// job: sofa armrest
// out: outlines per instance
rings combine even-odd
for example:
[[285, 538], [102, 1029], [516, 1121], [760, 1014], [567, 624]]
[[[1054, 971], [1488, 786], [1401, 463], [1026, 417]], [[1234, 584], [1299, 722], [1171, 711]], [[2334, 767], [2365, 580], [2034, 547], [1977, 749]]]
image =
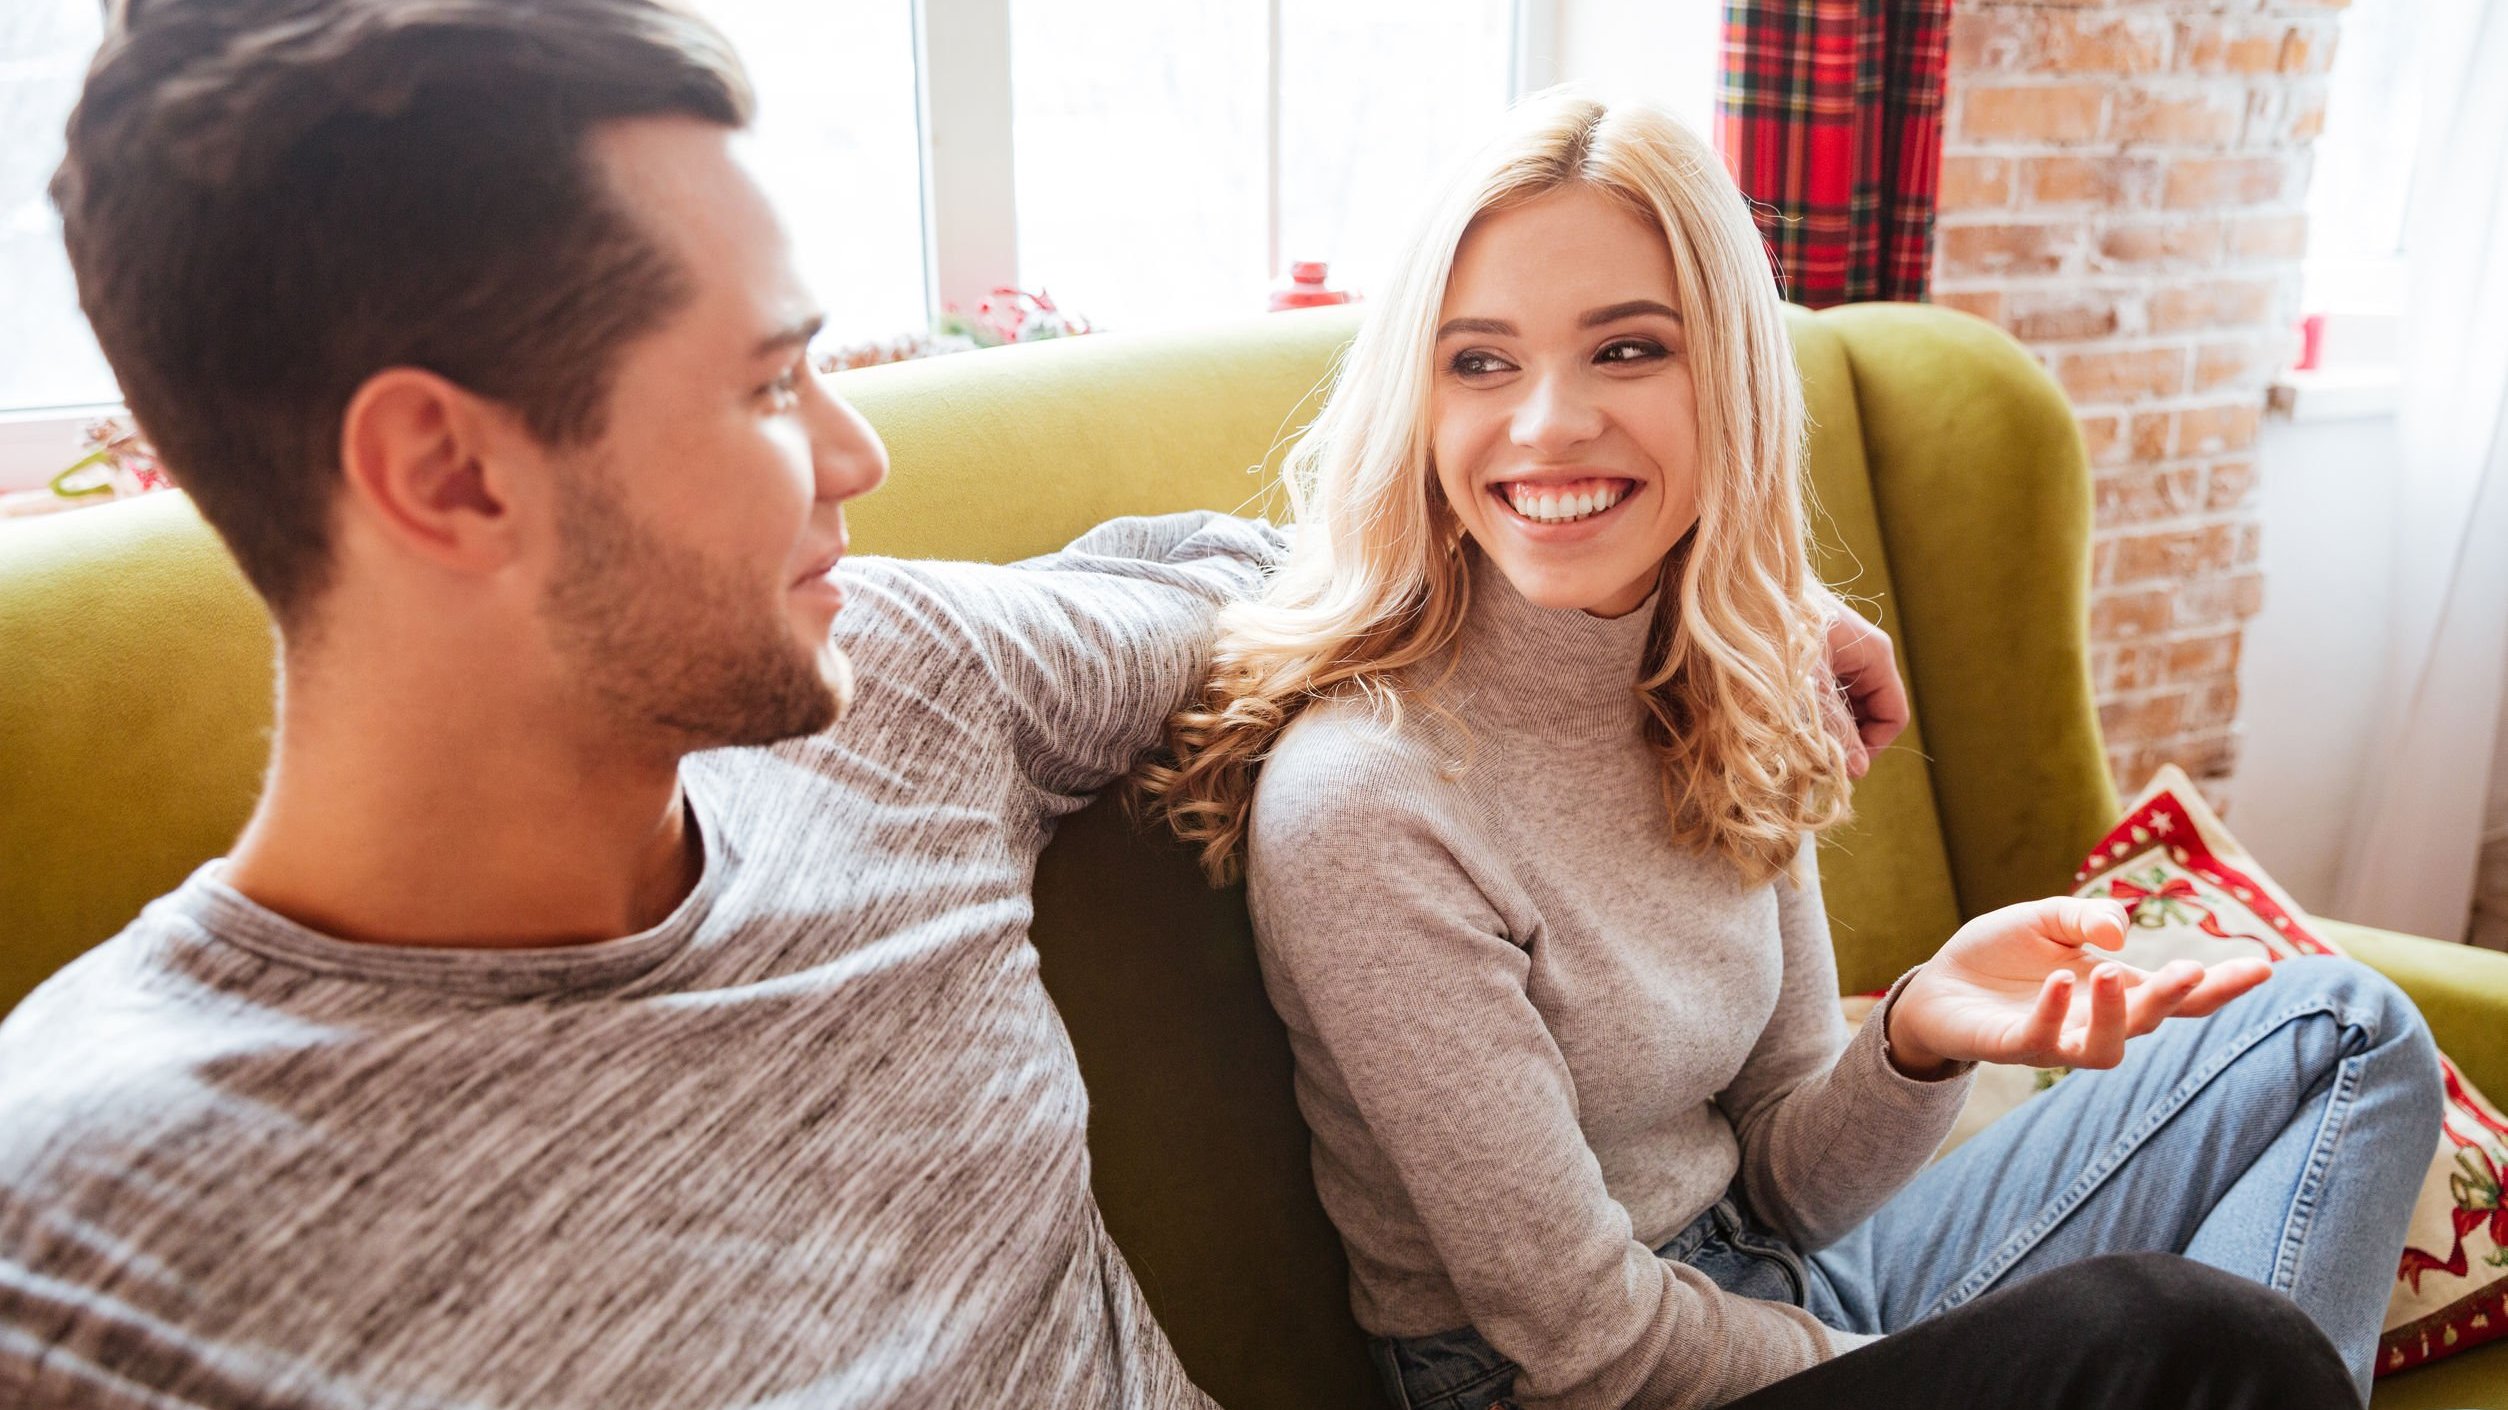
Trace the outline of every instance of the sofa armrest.
[[2318, 926], [2333, 944], [2394, 980], [2420, 1007], [2441, 1049], [2495, 1103], [2508, 1102], [2508, 953], [2321, 919]]

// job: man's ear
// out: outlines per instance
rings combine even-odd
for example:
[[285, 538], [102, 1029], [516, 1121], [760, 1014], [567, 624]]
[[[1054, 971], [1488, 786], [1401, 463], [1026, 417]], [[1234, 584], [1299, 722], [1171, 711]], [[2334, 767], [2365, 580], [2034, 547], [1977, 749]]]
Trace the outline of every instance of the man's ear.
[[364, 512], [376, 532], [406, 550], [452, 568], [470, 571], [492, 570], [513, 558], [517, 543], [508, 467], [499, 461], [514, 446], [497, 406], [436, 373], [413, 367], [391, 367], [371, 375], [351, 397], [343, 417], [340, 450], [343, 476], [351, 506]]

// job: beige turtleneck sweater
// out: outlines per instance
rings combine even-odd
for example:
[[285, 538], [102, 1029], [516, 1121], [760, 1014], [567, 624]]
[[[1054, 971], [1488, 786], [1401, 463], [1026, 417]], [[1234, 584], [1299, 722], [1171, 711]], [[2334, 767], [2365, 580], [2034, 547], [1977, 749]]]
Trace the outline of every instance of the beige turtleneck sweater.
[[1731, 863], [1672, 841], [1634, 690], [1652, 606], [1614, 620], [1532, 607], [1475, 550], [1472, 605], [1441, 694], [1468, 737], [1413, 697], [1393, 727], [1362, 701], [1319, 703], [1293, 722], [1264, 768], [1252, 817], [1248, 887], [1268, 989], [1289, 1030], [1320, 1196], [1347, 1245], [1358, 1321], [1377, 1335], [1414, 1336], [1469, 1325], [1522, 1368], [1516, 1393], [1532, 1405], [1713, 1407], [1862, 1343], [1794, 1307], [1737, 1297], [1651, 1252], [1713, 1203], [1739, 1174], [1755, 1213], [1807, 1250], [1835, 1240], [1909, 1180], [1950, 1129], [1968, 1082], [1910, 1080], [1888, 1064], [1881, 1009], [1851, 1040], [1840, 1015], [1833, 957], [1810, 848], [1797, 863], [1800, 880], [1746, 886]]

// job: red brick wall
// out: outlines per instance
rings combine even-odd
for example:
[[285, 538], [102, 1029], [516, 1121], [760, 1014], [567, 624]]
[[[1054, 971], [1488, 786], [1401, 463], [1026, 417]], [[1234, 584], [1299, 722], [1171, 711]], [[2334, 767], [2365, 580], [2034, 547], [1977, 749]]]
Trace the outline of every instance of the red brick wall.
[[1934, 298], [2003, 325], [2045, 361], [2074, 403], [2094, 469], [2096, 508], [2092, 629], [2094, 679], [2111, 762], [2121, 788], [2135, 789], [2160, 762], [2179, 761], [2217, 796], [2235, 761], [2241, 626], [2262, 600], [2254, 446], [2268, 382], [2292, 352], [2310, 146], [2322, 125], [2341, 0], [2128, 0], [2071, 4], [1954, 0]]

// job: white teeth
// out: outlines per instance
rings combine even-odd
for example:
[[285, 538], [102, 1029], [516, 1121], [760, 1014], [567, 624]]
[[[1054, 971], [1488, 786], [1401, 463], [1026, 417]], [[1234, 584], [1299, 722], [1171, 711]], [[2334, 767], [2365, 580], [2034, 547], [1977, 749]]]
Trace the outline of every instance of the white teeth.
[[1563, 495], [1539, 493], [1523, 485], [1510, 485], [1506, 491], [1509, 501], [1519, 514], [1539, 522], [1556, 523], [1573, 522], [1611, 508], [1625, 496], [1629, 487], [1624, 484], [1589, 493]]

